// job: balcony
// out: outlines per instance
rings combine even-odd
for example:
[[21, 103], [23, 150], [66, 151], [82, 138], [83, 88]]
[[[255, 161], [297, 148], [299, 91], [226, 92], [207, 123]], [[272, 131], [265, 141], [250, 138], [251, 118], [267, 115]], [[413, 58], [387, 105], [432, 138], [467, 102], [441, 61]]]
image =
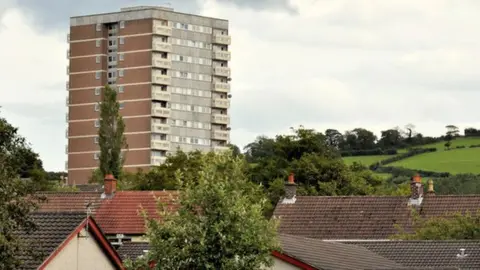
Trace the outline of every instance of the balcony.
[[158, 35], [167, 36], [171, 36], [172, 34], [172, 29], [170, 26], [162, 24], [162, 22], [160, 21], [154, 21], [153, 26], [153, 34]]
[[151, 143], [151, 147], [152, 149], [161, 150], [169, 151], [170, 149], [170, 143], [169, 141], [157, 140], [152, 140]]
[[224, 140], [228, 141], [229, 139], [229, 131], [225, 130], [213, 130], [212, 133], [212, 139], [219, 140]]
[[166, 157], [158, 156], [151, 156], [151, 165], [155, 166], [159, 166], [165, 162], [166, 161]]
[[213, 146], [213, 151], [216, 152], [221, 152], [226, 151], [230, 149], [228, 146], [216, 145]]
[[170, 69], [172, 64], [171, 60], [169, 59], [162, 58], [160, 57], [156, 57], [154, 56], [152, 60], [152, 66], [157, 68], [161, 68]]
[[156, 117], [162, 117], [166, 118], [170, 117], [170, 109], [168, 108], [156, 107], [158, 108], [153, 107], [155, 108], [152, 108], [152, 115]]
[[171, 83], [171, 78], [170, 76], [166, 74], [155, 73], [153, 74], [152, 75], [152, 82], [155, 84], [170, 85]]
[[221, 82], [214, 82], [213, 85], [213, 90], [218, 92], [229, 93], [230, 91], [230, 84]]
[[169, 91], [162, 91], [158, 89], [153, 88], [152, 91], [152, 99], [155, 100], [166, 101], [170, 101], [170, 99], [171, 95]]
[[153, 132], [158, 133], [169, 134], [170, 132], [170, 126], [168, 124], [158, 123], [153, 123], [152, 121], [151, 130]]
[[230, 117], [228, 115], [218, 114], [212, 114], [212, 123], [217, 124], [223, 124], [228, 125], [230, 122]]
[[172, 45], [168, 43], [164, 42], [163, 42], [160, 40], [156, 41], [155, 39], [152, 44], [152, 47], [153, 51], [166, 52], [168, 52], [167, 53], [172, 51]]
[[231, 44], [231, 37], [229, 35], [215, 34], [214, 33], [212, 43], [216, 44], [229, 45]]
[[231, 57], [231, 53], [228, 51], [223, 51], [219, 50], [217, 51], [213, 51], [213, 53], [212, 58], [215, 59], [219, 60], [230, 61]]
[[212, 102], [212, 108], [217, 108], [228, 109], [230, 105], [230, 103], [228, 99], [215, 98]]
[[213, 68], [213, 74], [217, 76], [231, 77], [230, 76], [230, 68], [228, 67], [224, 67], [218, 66]]

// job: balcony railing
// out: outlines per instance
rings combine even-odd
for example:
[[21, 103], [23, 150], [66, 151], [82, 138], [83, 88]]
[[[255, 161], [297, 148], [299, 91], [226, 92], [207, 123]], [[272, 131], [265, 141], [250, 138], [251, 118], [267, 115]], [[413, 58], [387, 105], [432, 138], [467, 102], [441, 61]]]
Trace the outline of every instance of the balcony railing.
[[162, 24], [162, 22], [160, 21], [154, 21], [153, 26], [153, 33], [157, 35], [170, 36], [172, 35], [172, 29], [170, 26]]
[[228, 125], [230, 122], [230, 117], [228, 115], [218, 114], [212, 114], [212, 123], [220, 124], [224, 124]]
[[169, 151], [170, 149], [170, 143], [169, 141], [157, 140], [152, 140], [151, 142], [151, 146], [153, 149]]
[[151, 165], [155, 166], [159, 166], [165, 162], [166, 161], [166, 157], [156, 156], [151, 156]]
[[159, 74], [157, 73], [152, 75], [152, 82], [156, 84], [169, 85], [171, 84], [171, 77], [168, 75], [163, 74]]
[[159, 41], [153, 41], [152, 45], [152, 49], [155, 51], [166, 52], [171, 52], [172, 50], [172, 45], [168, 43]]
[[166, 101], [170, 101], [171, 93], [168, 91], [164, 91], [153, 89], [152, 92], [152, 99], [155, 100]]
[[215, 108], [219, 108], [228, 109], [230, 104], [229, 100], [228, 99], [215, 98], [212, 102], [212, 107]]
[[167, 118], [170, 117], [170, 109], [168, 108], [159, 107], [155, 108], [156, 107], [152, 108], [152, 115], [156, 117], [163, 117]]
[[227, 146], [216, 145], [214, 146], [213, 147], [214, 152], [220, 152], [224, 151], [229, 150], [229, 147]]
[[231, 72], [229, 67], [224, 67], [218, 66], [213, 68], [213, 74], [217, 76], [231, 77], [230, 76], [230, 74]]
[[152, 63], [153, 67], [159, 68], [163, 68], [170, 69], [172, 64], [171, 60], [159, 57], [155, 57], [152, 59]]
[[218, 92], [229, 93], [230, 91], [230, 84], [221, 82], [214, 82], [213, 85], [213, 90]]
[[229, 140], [229, 131], [225, 130], [213, 130], [212, 133], [212, 139], [219, 140]]
[[160, 133], [169, 134], [170, 132], [170, 126], [168, 124], [158, 123], [152, 123], [151, 127], [151, 131], [156, 133]]
[[212, 54], [213, 59], [228, 61], [232, 60], [231, 59], [231, 53], [229, 51], [225, 51], [217, 50], [218, 51], [213, 51], [213, 56]]
[[214, 33], [212, 43], [216, 44], [229, 45], [231, 44], [231, 37], [229, 35], [215, 34]]

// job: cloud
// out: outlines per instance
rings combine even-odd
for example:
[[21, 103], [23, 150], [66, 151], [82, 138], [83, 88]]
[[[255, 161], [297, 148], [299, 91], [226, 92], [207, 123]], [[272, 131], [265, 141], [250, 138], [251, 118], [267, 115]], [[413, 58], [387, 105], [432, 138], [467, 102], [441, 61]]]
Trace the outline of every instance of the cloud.
[[[381, 0], [363, 1], [341, 0], [272, 0], [254, 1], [226, 0], [171, 1], [175, 10], [228, 19], [232, 38], [232, 96], [231, 104], [232, 142], [242, 147], [263, 134], [270, 136], [288, 132], [290, 127], [304, 126], [321, 130], [335, 128], [342, 131], [359, 127], [371, 129], [379, 134], [381, 130], [412, 123], [425, 135], [438, 135], [444, 133], [445, 125], [454, 124], [462, 128], [469, 126], [480, 127], [478, 103], [480, 99], [480, 38], [476, 34], [480, 20], [477, 14], [480, 2], [473, 0], [458, 1], [444, 0]], [[61, 1], [11, 0], [0, 2], [0, 40], [0, 55], [2, 61], [0, 76], [5, 90], [0, 91], [1, 115], [17, 126], [41, 155], [47, 169], [62, 169], [64, 161], [65, 100], [66, 37], [69, 16], [117, 10], [121, 7], [137, 5], [134, 0], [106, 1]], [[150, 5], [159, 2], [147, 0], [141, 4]], [[13, 10], [13, 3], [23, 8]]]
[[67, 46], [65, 32], [37, 32], [33, 26], [30, 14], [26, 13], [22, 10], [14, 7], [6, 7], [0, 18], [0, 58], [2, 62], [0, 69], [0, 81], [2, 81], [2, 88], [0, 95], [1, 116], [6, 118], [13, 125], [19, 127], [19, 133], [29, 141], [36, 152], [39, 152], [44, 164], [45, 168], [53, 170], [64, 170], [66, 140], [65, 135], [66, 124], [65, 119], [66, 108], [65, 99], [68, 93], [65, 89], [67, 60], [66, 56]]

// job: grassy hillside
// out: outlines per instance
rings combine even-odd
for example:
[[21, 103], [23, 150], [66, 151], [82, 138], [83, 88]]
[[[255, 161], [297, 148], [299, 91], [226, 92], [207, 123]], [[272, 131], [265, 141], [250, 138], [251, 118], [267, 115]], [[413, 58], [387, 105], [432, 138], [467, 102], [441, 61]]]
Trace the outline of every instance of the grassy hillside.
[[[457, 146], [464, 146], [468, 149], [454, 149], [449, 151], [445, 151], [444, 146], [445, 142], [440, 142], [419, 147], [426, 148], [437, 148], [437, 152], [423, 154], [416, 156], [387, 165], [390, 166], [403, 167], [411, 169], [420, 169], [430, 171], [449, 172], [454, 174], [461, 173], [473, 173], [480, 174], [480, 148], [467, 148], [471, 145], [476, 145], [480, 144], [480, 137], [470, 137], [466, 138], [458, 138], [452, 141], [451, 149]], [[367, 166], [392, 156], [381, 155], [377, 156], [367, 156], [345, 157], [343, 158], [346, 164], [353, 164], [353, 162], [357, 162]], [[402, 149], [397, 152], [402, 153], [407, 151], [406, 149]]]
[[420, 169], [429, 171], [448, 172], [453, 174], [464, 173], [469, 173], [480, 174], [480, 148], [467, 148], [463, 149], [458, 149], [447, 151], [441, 151], [423, 154], [406, 159], [390, 164], [388, 166], [402, 167], [412, 169]]

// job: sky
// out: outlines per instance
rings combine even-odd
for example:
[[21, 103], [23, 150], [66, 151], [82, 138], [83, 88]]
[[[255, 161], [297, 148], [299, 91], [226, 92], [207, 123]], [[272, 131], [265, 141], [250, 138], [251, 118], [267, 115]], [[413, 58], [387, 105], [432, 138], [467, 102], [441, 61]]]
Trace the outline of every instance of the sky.
[[19, 128], [19, 133], [27, 139], [43, 161], [46, 170], [64, 170], [66, 138], [66, 98], [67, 36], [70, 16], [114, 11], [126, 6], [145, 5], [166, 5], [178, 11], [228, 19], [230, 24], [232, 61], [231, 142], [243, 147], [260, 135], [272, 136], [288, 133], [291, 127], [304, 126], [322, 131], [330, 127], [343, 131], [362, 126], [375, 132], [412, 123], [424, 135], [439, 135], [445, 132], [445, 125], [454, 124], [462, 129], [471, 126], [480, 128], [480, 37], [477, 33], [480, 28], [480, 1], [472, 0], [455, 1], [443, 0], [180, 0], [172, 1], [94, 0], [0, 0], [0, 82], [0, 115]]

